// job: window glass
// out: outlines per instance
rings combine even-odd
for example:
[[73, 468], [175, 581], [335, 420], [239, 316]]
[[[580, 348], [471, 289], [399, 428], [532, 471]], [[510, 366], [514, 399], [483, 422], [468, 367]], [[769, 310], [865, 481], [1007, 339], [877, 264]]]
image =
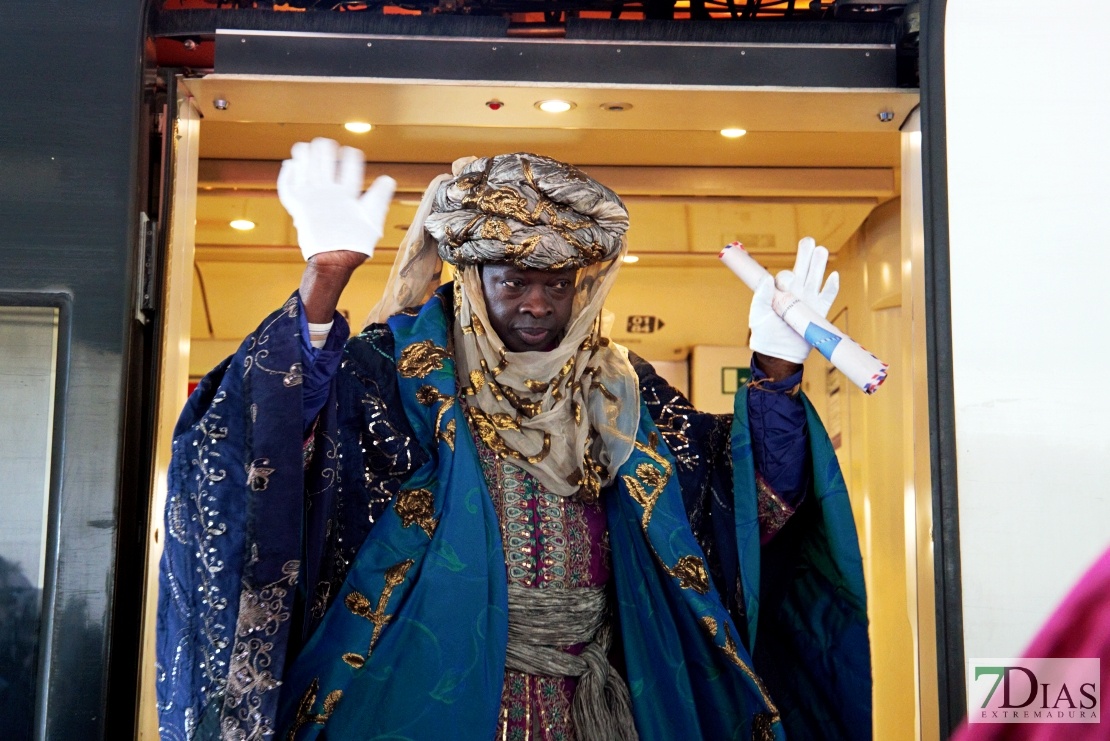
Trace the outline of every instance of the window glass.
[[4, 718], [5, 738], [31, 739], [35, 702], [35, 674], [45, 572], [47, 514], [49, 509], [51, 447], [57, 365], [58, 311], [53, 307], [0, 306], [0, 514], [0, 637], [0, 718]]

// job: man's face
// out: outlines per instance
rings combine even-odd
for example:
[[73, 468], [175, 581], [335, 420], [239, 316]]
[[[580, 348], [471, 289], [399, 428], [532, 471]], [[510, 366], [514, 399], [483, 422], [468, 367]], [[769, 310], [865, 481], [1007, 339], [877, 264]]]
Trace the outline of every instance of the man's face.
[[508, 350], [516, 352], [552, 350], [559, 344], [570, 318], [575, 291], [576, 268], [548, 271], [518, 268], [510, 265], [484, 265], [481, 272], [483, 291], [488, 315], [492, 328], [505, 344]]

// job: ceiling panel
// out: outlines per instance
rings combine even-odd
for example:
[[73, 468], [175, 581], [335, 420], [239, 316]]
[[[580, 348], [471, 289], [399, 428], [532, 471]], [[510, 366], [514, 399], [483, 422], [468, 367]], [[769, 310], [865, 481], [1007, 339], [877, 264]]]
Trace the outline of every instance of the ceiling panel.
[[[459, 156], [530, 150], [578, 164], [622, 195], [630, 210], [629, 248], [641, 261], [623, 268], [607, 306], [616, 316], [613, 338], [652, 360], [684, 358], [693, 344], [743, 345], [750, 291], [719, 265], [715, 254], [724, 243], [740, 238], [771, 271], [791, 266], [796, 239], [809, 233], [836, 252], [878, 204], [896, 196], [900, 158], [899, 123], [917, 103], [916, 91], [728, 90], [402, 84], [373, 81], [321, 81], [210, 76], [185, 82], [202, 114], [200, 189], [197, 206], [192, 373], [197, 376], [228, 352], [297, 287], [303, 265], [292, 224], [273, 192], [277, 169], [293, 143], [324, 135], [365, 150], [370, 176], [387, 171], [401, 182], [375, 258], [357, 271], [339, 306], [357, 329], [382, 292], [399, 243], [426, 183]], [[574, 100], [578, 107], [560, 118], [537, 111], [534, 101], [557, 94]], [[651, 315], [663, 322], [653, 333], [629, 333], [629, 316]], [[357, 118], [376, 124], [366, 135], [349, 134], [340, 124]], [[243, 216], [257, 223], [253, 232], [234, 232], [226, 222]], [[744, 126], [749, 134], [729, 141], [717, 133], [724, 126]], [[601, 103], [632, 104], [620, 113], [603, 109]], [[210, 103], [218, 96], [230, 102], [226, 111], [217, 111]], [[895, 114], [892, 123], [880, 123], [877, 114], [884, 109]], [[495, 97], [505, 105], [493, 112], [484, 104]]]

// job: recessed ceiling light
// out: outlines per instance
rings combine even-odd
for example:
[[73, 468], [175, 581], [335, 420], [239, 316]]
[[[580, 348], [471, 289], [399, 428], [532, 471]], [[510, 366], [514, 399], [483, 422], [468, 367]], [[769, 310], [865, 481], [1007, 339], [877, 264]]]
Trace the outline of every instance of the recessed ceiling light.
[[721, 135], [727, 138], [738, 138], [743, 136], [748, 132], [744, 129], [738, 128], [725, 128], [720, 131]]
[[550, 113], [560, 113], [568, 111], [575, 107], [574, 102], [557, 99], [551, 99], [536, 102], [536, 107], [543, 111]]
[[254, 222], [247, 219], [236, 219], [229, 222], [229, 225], [234, 229], [241, 231], [248, 231], [253, 229], [257, 226]]
[[627, 264], [632, 264], [636, 263], [640, 260], [639, 256], [627, 254], [623, 258], [623, 262]]
[[344, 124], [344, 128], [352, 133], [363, 134], [371, 131], [373, 127], [372, 124], [365, 122], [348, 122]]

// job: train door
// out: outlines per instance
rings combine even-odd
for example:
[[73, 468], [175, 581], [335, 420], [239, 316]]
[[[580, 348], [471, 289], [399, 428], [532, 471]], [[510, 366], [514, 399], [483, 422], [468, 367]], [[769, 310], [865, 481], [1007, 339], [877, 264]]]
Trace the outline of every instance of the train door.
[[[339, 308], [358, 324], [379, 296], [397, 247], [426, 183], [458, 156], [530, 149], [576, 163], [621, 194], [629, 207], [631, 256], [608, 305], [615, 315], [613, 338], [653, 362], [700, 407], [711, 410], [734, 390], [746, 364], [746, 313], [751, 293], [717, 263], [720, 246], [738, 238], [771, 270], [789, 268], [797, 239], [810, 233], [829, 248], [843, 288], [829, 318], [892, 365], [889, 379], [878, 393], [867, 397], [816, 355], [807, 362], [805, 390], [822, 415], [848, 478], [868, 583], [874, 677], [875, 737], [887, 739], [939, 737], [929, 432], [920, 114], [917, 90], [869, 81], [866, 60], [882, 46], [839, 49], [857, 55], [797, 62], [798, 48], [685, 43], [463, 39], [432, 44], [424, 37], [359, 35], [336, 37], [226, 31], [217, 35], [228, 65], [207, 74], [175, 78], [171, 160], [172, 201], [167, 217], [162, 362], [140, 705], [140, 738], [157, 739], [153, 692], [153, 612], [169, 434], [190, 383], [234, 350], [239, 340], [296, 288], [302, 263], [292, 227], [273, 191], [277, 169], [292, 142], [326, 135], [366, 151], [371, 173], [387, 172], [400, 182], [387, 227], [373, 262], [360, 269]], [[472, 67], [451, 70], [443, 46], [468, 44]], [[710, 72], [697, 83], [672, 70], [676, 54]], [[725, 52], [741, 66], [750, 53], [753, 71], [724, 73], [714, 66]], [[372, 54], [375, 76], [350, 75]], [[775, 79], [775, 53], [790, 75]], [[562, 112], [545, 111], [544, 101], [563, 101]]]

